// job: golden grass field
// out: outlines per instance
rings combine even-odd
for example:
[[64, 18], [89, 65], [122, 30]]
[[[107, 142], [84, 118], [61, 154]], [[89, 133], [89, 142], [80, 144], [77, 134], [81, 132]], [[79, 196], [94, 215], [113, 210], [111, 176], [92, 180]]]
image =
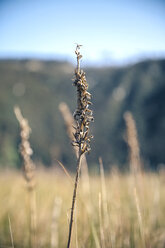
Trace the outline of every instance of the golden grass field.
[[[132, 174], [121, 174], [115, 170], [105, 176], [105, 178], [102, 170], [102, 176], [91, 174], [89, 178], [82, 175], [79, 186], [77, 200], [72, 241], [72, 247], [80, 248], [85, 247], [121, 248], [134, 247], [140, 248], [146, 247], [161, 248], [165, 247], [165, 173], [163, 170], [158, 173], [149, 173], [143, 174], [137, 177], [136, 182]], [[57, 247], [61, 248], [66, 247], [68, 235], [70, 209], [73, 190], [73, 183], [68, 176], [58, 169], [49, 171], [43, 170], [36, 171], [36, 214], [37, 220], [36, 243], [36, 247]], [[29, 220], [28, 193], [26, 183], [22, 176], [21, 172], [7, 172], [1, 171], [0, 176], [0, 247], [29, 247]], [[10, 239], [13, 238], [13, 246]]]

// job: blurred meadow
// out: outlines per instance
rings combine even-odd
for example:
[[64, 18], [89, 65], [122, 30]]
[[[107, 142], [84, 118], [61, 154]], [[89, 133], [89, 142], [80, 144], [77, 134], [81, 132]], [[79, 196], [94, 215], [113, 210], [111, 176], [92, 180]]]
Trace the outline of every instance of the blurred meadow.
[[[165, 248], [165, 242], [165, 99], [165, 2], [161, 0], [118, 1], [96, 0], [78, 2], [73, 0], [69, 1], [38, 0], [34, 1], [2, 0], [0, 4], [0, 163], [0, 248], [65, 248]], [[79, 55], [75, 54], [76, 42], [82, 44], [80, 65], [85, 74], [80, 69], [76, 61]], [[80, 138], [79, 153], [70, 143]], [[72, 224], [71, 212], [73, 211], [73, 224], [71, 241], [69, 245], [69, 229]], [[88, 134], [93, 135], [90, 153], [83, 154], [90, 148], [89, 142], [91, 138]], [[84, 123], [79, 116], [82, 109], [89, 114], [84, 114]], [[94, 115], [94, 123], [89, 124]], [[80, 163], [82, 170], [77, 169]], [[92, 104], [88, 110], [90, 99]]]
[[[87, 180], [81, 177], [76, 209], [76, 218], [72, 240], [72, 247], [152, 247], [163, 248], [165, 243], [165, 182], [164, 178], [165, 174], [162, 170], [158, 174], [150, 173], [144, 174], [139, 182], [138, 200], [140, 209], [140, 214], [137, 210], [133, 179], [131, 175], [126, 174], [124, 175], [114, 170], [110, 173], [106, 174], [105, 179], [101, 179], [98, 175], [92, 175], [89, 179], [89, 189]], [[66, 247], [68, 230], [68, 219], [70, 208], [73, 185], [64, 174], [52, 170], [50, 171], [43, 171], [37, 172], [37, 185], [36, 192], [37, 214], [37, 231], [36, 235], [37, 241], [37, 247]], [[14, 247], [29, 247], [28, 208], [28, 197], [25, 183], [20, 173], [10, 172], [1, 173], [0, 184], [1, 213], [0, 218], [0, 237], [1, 247], [11, 247], [11, 238], [8, 219], [10, 217], [12, 231], [14, 243]], [[142, 225], [140, 228], [139, 219], [139, 213], [142, 220]], [[145, 239], [145, 245], [142, 243]]]

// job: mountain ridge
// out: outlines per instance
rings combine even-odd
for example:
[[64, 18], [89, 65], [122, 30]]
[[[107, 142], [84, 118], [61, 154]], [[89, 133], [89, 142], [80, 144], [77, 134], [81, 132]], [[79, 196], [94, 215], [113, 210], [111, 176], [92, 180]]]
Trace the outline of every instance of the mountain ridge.
[[[128, 149], [123, 137], [125, 132], [125, 124], [123, 118], [124, 112], [128, 110], [132, 112], [137, 124], [141, 153], [143, 160], [153, 168], [157, 168], [158, 164], [165, 163], [165, 156], [161, 148], [165, 145], [163, 134], [165, 132], [164, 121], [165, 108], [163, 104], [163, 100], [165, 85], [165, 59], [158, 60], [146, 60], [131, 65], [112, 67], [87, 67], [83, 68], [86, 73], [87, 81], [89, 84], [89, 90], [92, 94], [93, 98], [93, 108], [95, 117], [95, 121], [91, 130], [94, 134], [95, 138], [92, 142], [92, 150], [88, 158], [89, 163], [91, 167], [98, 163], [98, 156], [102, 156], [106, 169], [116, 163], [121, 169], [128, 161]], [[73, 159], [72, 147], [66, 133], [64, 123], [57, 106], [63, 101], [67, 103], [73, 113], [76, 106], [76, 93], [72, 84], [72, 80], [74, 72], [74, 66], [66, 61], [20, 60], [0, 60], [0, 85], [1, 89], [0, 96], [0, 158], [0, 163], [4, 166], [10, 164], [17, 167], [20, 163], [17, 151], [19, 140], [19, 128], [12, 110], [15, 104], [19, 105], [22, 110], [23, 114], [28, 120], [32, 129], [31, 142], [34, 149], [34, 159], [42, 162], [47, 165], [51, 165], [54, 161], [54, 157], [62, 161], [68, 168], [72, 169]]]

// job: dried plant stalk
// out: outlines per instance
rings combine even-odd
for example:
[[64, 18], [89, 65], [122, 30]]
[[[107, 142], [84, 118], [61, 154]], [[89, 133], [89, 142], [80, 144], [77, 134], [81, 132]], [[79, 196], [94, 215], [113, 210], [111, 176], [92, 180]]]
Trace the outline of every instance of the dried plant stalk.
[[[74, 128], [72, 128], [76, 125], [73, 117], [68, 106], [65, 102], [61, 102], [59, 105], [59, 109], [61, 113], [64, 120], [68, 136], [70, 138], [71, 142], [74, 140]], [[76, 155], [77, 158], [78, 156], [78, 148], [77, 146], [73, 146], [74, 151]]]
[[130, 112], [126, 112], [124, 115], [125, 121], [126, 121], [127, 131], [127, 141], [129, 148], [129, 156], [130, 170], [133, 176], [133, 178], [135, 186], [136, 187], [142, 192], [143, 192], [143, 180], [141, 164], [140, 157], [140, 151], [138, 139], [136, 126], [135, 121], [131, 113]]
[[134, 187], [134, 195], [136, 207], [138, 218], [140, 233], [141, 237], [142, 245], [143, 248], [146, 248], [145, 241], [145, 236], [143, 224], [142, 217], [142, 213], [140, 208], [139, 199], [137, 193], [136, 187]]
[[125, 121], [126, 121], [127, 131], [127, 142], [129, 146], [130, 150], [130, 171], [132, 172], [133, 178], [133, 185], [132, 185], [134, 189], [134, 196], [136, 207], [139, 225], [141, 239], [142, 243], [142, 247], [144, 248], [146, 247], [145, 242], [145, 236], [142, 218], [142, 212], [140, 207], [139, 198], [139, 194], [141, 191], [142, 193], [144, 188], [143, 184], [143, 180], [141, 172], [142, 172], [141, 168], [140, 155], [139, 143], [138, 142], [136, 125], [133, 117], [131, 113], [130, 112], [126, 112], [124, 115]]
[[111, 233], [110, 218], [109, 212], [108, 209], [108, 205], [107, 192], [106, 188], [105, 175], [104, 171], [103, 162], [101, 157], [99, 157], [100, 172], [101, 184], [101, 195], [103, 211], [103, 224], [104, 230], [107, 234], [108, 238], [108, 243], [109, 247], [112, 247]]
[[99, 219], [100, 229], [100, 233], [101, 247], [104, 248], [105, 248], [105, 239], [104, 232], [103, 223], [102, 208], [102, 196], [100, 191], [99, 194]]
[[[74, 119], [68, 106], [65, 102], [61, 102], [59, 105], [59, 109], [61, 113], [64, 120], [68, 136], [69, 137], [72, 142], [74, 138], [74, 128], [72, 128], [76, 125]], [[89, 176], [88, 167], [85, 154], [83, 154], [81, 162], [81, 175], [83, 190], [85, 196], [89, 196], [90, 189]], [[78, 148], [77, 146], [73, 146], [76, 157], [78, 157]]]
[[77, 90], [77, 108], [75, 112], [74, 113], [74, 119], [76, 123], [74, 136], [74, 140], [72, 141], [72, 145], [78, 147], [78, 151], [77, 166], [76, 173], [72, 203], [70, 220], [69, 229], [67, 248], [69, 248], [71, 243], [72, 230], [74, 213], [75, 206], [77, 193], [77, 189], [79, 180], [81, 164], [81, 159], [83, 154], [90, 151], [90, 143], [92, 136], [89, 135], [89, 125], [91, 121], [93, 121], [92, 111], [89, 108], [91, 96], [91, 94], [87, 91], [88, 87], [87, 81], [86, 80], [85, 73], [80, 68], [80, 60], [82, 56], [79, 51], [81, 45], [77, 45], [75, 53], [76, 53], [77, 59], [77, 67], [75, 71], [75, 75], [74, 86], [76, 86]]
[[23, 171], [24, 177], [27, 183], [27, 189], [29, 193], [29, 218], [30, 224], [29, 222], [30, 238], [30, 247], [35, 248], [36, 246], [36, 203], [35, 184], [35, 166], [32, 160], [31, 161], [31, 156], [33, 153], [32, 149], [31, 149], [29, 141], [29, 137], [31, 130], [28, 123], [28, 120], [23, 117], [19, 107], [15, 107], [14, 110], [16, 116], [19, 122], [21, 130], [20, 133], [21, 138], [20, 151], [21, 155], [23, 159], [24, 166], [23, 167]]
[[133, 117], [131, 113], [130, 112], [126, 112], [124, 115], [125, 121], [126, 121], [127, 131], [127, 142], [130, 149], [130, 154], [129, 152], [130, 160], [130, 169], [132, 172], [132, 173], [136, 175], [136, 173], [141, 171], [140, 155], [139, 154], [140, 152], [138, 140], [137, 133], [136, 125]]
[[54, 201], [54, 205], [53, 210], [52, 218], [51, 235], [51, 248], [58, 248], [59, 246], [59, 220], [61, 212], [62, 199], [58, 197], [56, 197]]
[[79, 157], [78, 158], [76, 168], [77, 166], [76, 175], [74, 187], [74, 189], [72, 201], [72, 205], [70, 219], [69, 228], [69, 232], [68, 241], [67, 248], [69, 248], [71, 243], [72, 230], [73, 222], [74, 212], [76, 200], [77, 193], [77, 189], [79, 178], [80, 170], [81, 154], [82, 153], [79, 153]]
[[10, 232], [11, 242], [11, 247], [14, 248], [14, 244], [13, 235], [11, 224], [10, 216], [8, 215], [9, 228]]

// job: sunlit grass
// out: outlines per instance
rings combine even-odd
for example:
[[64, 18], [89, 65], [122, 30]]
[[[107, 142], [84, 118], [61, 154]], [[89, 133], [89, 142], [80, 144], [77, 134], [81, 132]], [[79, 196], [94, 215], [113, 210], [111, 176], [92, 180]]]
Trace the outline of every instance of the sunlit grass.
[[[132, 176], [128, 175], [122, 175], [116, 172], [114, 172], [105, 176], [106, 188], [106, 198], [103, 197], [102, 185], [100, 176], [90, 176], [90, 194], [86, 192], [82, 186], [82, 180], [80, 180], [80, 184], [77, 202], [76, 214], [77, 218], [77, 233], [78, 247], [108, 247], [142, 247], [142, 242], [140, 234], [137, 209], [134, 195], [133, 180]], [[59, 247], [66, 247], [68, 230], [68, 217], [70, 213], [70, 205], [73, 186], [66, 175], [56, 170], [52, 171], [37, 171], [37, 184], [36, 188], [37, 202], [37, 239], [38, 247], [51, 247], [51, 235], [52, 217], [54, 205], [54, 199], [59, 197], [62, 201], [61, 210], [59, 218], [59, 227], [57, 235], [59, 238]], [[11, 172], [1, 172], [0, 179], [0, 247], [11, 247], [11, 240], [8, 219], [8, 214], [10, 217], [12, 230], [15, 247], [28, 247], [29, 238], [28, 223], [28, 195], [26, 191], [26, 185], [22, 177], [21, 173]], [[141, 211], [143, 226], [146, 247], [164, 247], [165, 239], [165, 173], [154, 173], [143, 174], [138, 192], [139, 203]], [[74, 229], [72, 242], [72, 246], [76, 248], [76, 228], [74, 222]], [[99, 212], [100, 210], [103, 235], [101, 239], [100, 228]], [[104, 203], [107, 204], [108, 212], [105, 213]], [[101, 196], [101, 205], [99, 205], [99, 192]]]

